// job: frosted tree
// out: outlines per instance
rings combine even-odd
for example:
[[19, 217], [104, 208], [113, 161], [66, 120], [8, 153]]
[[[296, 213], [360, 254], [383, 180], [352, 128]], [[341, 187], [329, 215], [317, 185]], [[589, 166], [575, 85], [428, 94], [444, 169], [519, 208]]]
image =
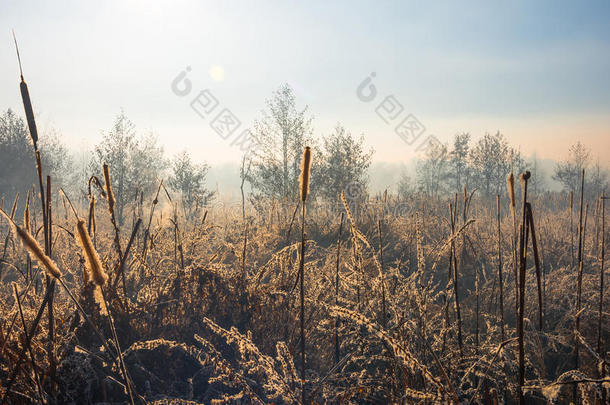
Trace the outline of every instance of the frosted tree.
[[262, 119], [254, 123], [253, 130], [254, 135], [260, 142], [260, 147], [253, 152], [251, 169], [248, 176], [248, 180], [256, 197], [274, 198], [281, 201], [290, 201], [296, 198], [298, 179], [300, 170], [301, 155], [305, 145], [310, 145], [312, 138], [311, 118], [309, 117], [307, 107], [299, 109], [296, 104], [296, 98], [293, 90], [289, 85], [285, 84], [276, 90], [267, 102], [267, 108], [263, 112]]
[[319, 187], [315, 188], [321, 196], [329, 201], [335, 201], [342, 190], [350, 189], [346, 193], [359, 194], [350, 197], [362, 197], [365, 193], [368, 181], [367, 173], [374, 151], [365, 147], [364, 136], [356, 138], [338, 123], [332, 134], [323, 138], [323, 146], [320, 152], [320, 162], [314, 172], [316, 182]]

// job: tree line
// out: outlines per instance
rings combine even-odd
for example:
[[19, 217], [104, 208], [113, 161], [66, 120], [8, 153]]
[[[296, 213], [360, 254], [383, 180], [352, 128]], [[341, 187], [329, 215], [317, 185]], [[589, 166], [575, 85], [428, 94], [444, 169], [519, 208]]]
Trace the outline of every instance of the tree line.
[[[532, 174], [529, 183], [535, 194], [542, 193], [549, 190], [546, 174], [539, 168], [536, 157], [529, 160], [525, 159], [519, 149], [512, 147], [505, 136], [498, 131], [494, 134], [487, 134], [473, 142], [470, 133], [459, 133], [454, 136], [452, 145], [444, 144], [433, 144], [426, 152], [424, 157], [416, 164], [416, 182], [411, 182], [408, 177], [404, 177], [399, 184], [399, 191], [403, 194], [415, 191], [423, 192], [431, 196], [444, 195], [462, 191], [464, 187], [470, 190], [477, 189], [484, 197], [489, 198], [506, 194], [506, 179], [508, 173], [520, 174], [527, 170]], [[585, 190], [588, 196], [598, 196], [608, 185], [608, 170], [602, 167], [598, 161], [592, 162], [591, 152], [582, 142], [578, 141], [569, 148], [566, 158], [557, 162], [550, 177], [560, 185], [564, 191], [576, 191], [580, 189], [581, 170], [587, 170]]]
[[[312, 124], [313, 118], [306, 107], [299, 107], [293, 89], [283, 84], [267, 101], [260, 119], [254, 122], [251, 131], [259, 146], [243, 156], [238, 174], [241, 180], [242, 204], [246, 205], [246, 197], [251, 206], [262, 208], [266, 201], [295, 202], [302, 152], [305, 146], [312, 146], [314, 157], [311, 176], [311, 200], [336, 201], [341, 190], [350, 190], [350, 197], [366, 199], [369, 180], [368, 173], [374, 151], [366, 146], [363, 135], [355, 136], [339, 123], [330, 134], [315, 138]], [[102, 132], [102, 138], [78, 170], [72, 157], [56, 133], [42, 134], [40, 147], [55, 183], [84, 198], [89, 191], [86, 179], [102, 179], [101, 168], [104, 162], [108, 163], [116, 195], [116, 210], [119, 223], [125, 221], [128, 204], [149, 197], [158, 190], [161, 179], [166, 179], [166, 185], [179, 196], [187, 218], [212, 201], [216, 194], [205, 186], [210, 165], [195, 163], [188, 152], [184, 151], [168, 160], [154, 135], [137, 133], [135, 126], [121, 110], [109, 130]], [[438, 197], [463, 191], [464, 187], [470, 190], [477, 189], [482, 196], [489, 198], [506, 193], [506, 176], [511, 172], [518, 174], [528, 169], [532, 173], [530, 184], [535, 193], [544, 192], [548, 187], [545, 174], [538, 168], [537, 159], [526, 160], [518, 148], [511, 146], [503, 134], [496, 132], [474, 140], [469, 133], [456, 133], [451, 144], [433, 144], [418, 161], [414, 180], [404, 173], [395, 190], [402, 196], [418, 193]], [[18, 193], [25, 193], [37, 179], [24, 120], [9, 109], [0, 118], [0, 195], [12, 199]], [[552, 176], [566, 191], [578, 191], [581, 170], [588, 170], [586, 189], [590, 195], [598, 194], [608, 186], [608, 171], [591, 159], [591, 151], [578, 141], [569, 149], [567, 157], [556, 164]]]

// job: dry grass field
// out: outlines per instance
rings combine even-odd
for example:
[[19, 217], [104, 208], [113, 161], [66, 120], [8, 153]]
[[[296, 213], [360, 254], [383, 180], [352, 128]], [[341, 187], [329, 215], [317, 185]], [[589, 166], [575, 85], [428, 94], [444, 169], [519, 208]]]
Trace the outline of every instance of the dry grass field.
[[47, 192], [52, 184], [41, 176], [39, 192], [5, 207], [1, 223], [0, 304], [0, 368], [2, 403], [301, 403], [517, 403], [521, 394], [527, 403], [602, 403], [608, 400], [608, 294], [601, 278], [606, 234], [604, 199], [586, 202], [581, 216], [578, 195], [570, 209], [570, 194], [550, 193], [523, 201], [524, 179], [516, 182], [514, 217], [508, 196], [491, 202], [469, 191], [450, 199], [431, 199], [415, 194], [408, 200], [385, 194], [354, 202], [343, 197], [334, 207], [303, 201], [269, 201], [264, 210], [241, 212], [241, 205], [203, 209], [186, 221], [178, 200], [160, 185], [153, 201], [141, 201], [126, 208], [134, 219], [119, 227], [114, 217], [112, 181], [106, 169], [104, 178], [92, 182], [89, 205], [72, 207], [67, 195]]

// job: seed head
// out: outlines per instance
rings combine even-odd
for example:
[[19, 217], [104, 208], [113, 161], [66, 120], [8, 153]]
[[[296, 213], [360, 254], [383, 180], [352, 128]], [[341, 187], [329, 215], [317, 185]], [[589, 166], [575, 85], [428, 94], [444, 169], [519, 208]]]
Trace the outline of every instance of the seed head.
[[[86, 267], [89, 270], [91, 279], [99, 286], [103, 286], [107, 279], [108, 278], [103, 269], [101, 261], [98, 254], [93, 245], [85, 226], [85, 222], [83, 220], [79, 219], [77, 223], [77, 234], [79, 243], [81, 246], [86, 263]], [[90, 277], [86, 277], [87, 280]]]
[[514, 176], [513, 173], [510, 173], [507, 179], [507, 186], [508, 192], [510, 199], [511, 205], [514, 209], [516, 203], [515, 200]]
[[309, 191], [310, 173], [311, 163], [311, 149], [308, 145], [304, 151], [301, 168], [300, 181], [300, 194], [302, 202], [306, 201], [307, 196]]
[[103, 163], [103, 171], [106, 191], [109, 208], [112, 210], [114, 208], [115, 200], [116, 202], [113, 192], [110, 178], [109, 167], [107, 163]]
[[32, 257], [53, 277], [58, 279], [61, 277], [61, 273], [57, 265], [51, 258], [46, 255], [41, 247], [34, 237], [26, 230], [14, 224], [14, 229], [17, 234]]

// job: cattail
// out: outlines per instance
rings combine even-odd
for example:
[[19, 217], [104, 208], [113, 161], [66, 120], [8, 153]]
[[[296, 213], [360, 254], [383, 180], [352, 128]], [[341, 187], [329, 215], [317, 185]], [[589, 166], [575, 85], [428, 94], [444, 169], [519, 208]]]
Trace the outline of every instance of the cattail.
[[115, 202], [116, 201], [114, 196], [110, 179], [109, 167], [107, 163], [103, 163], [103, 171], [105, 183], [107, 198], [110, 211], [111, 210], [113, 210]]
[[513, 266], [515, 285], [515, 313], [519, 312], [518, 311], [518, 298], [519, 294], [518, 275], [517, 250], [517, 239], [516, 234], [517, 230], [516, 219], [516, 205], [514, 181], [514, 175], [511, 171], [507, 179], [507, 188], [510, 200], [510, 206], [512, 218], [513, 225], [512, 240], [512, 246]]
[[[98, 254], [94, 248], [93, 244], [85, 227], [85, 223], [83, 220], [79, 219], [77, 223], [77, 230], [78, 240], [80, 244], [86, 261], [86, 265], [90, 273], [90, 275], [95, 284], [102, 287], [108, 278], [103, 269], [101, 261]], [[87, 275], [86, 280], [87, 281], [89, 277]]]
[[19, 64], [20, 72], [20, 89], [25, 112], [29, 130], [33, 143], [35, 150], [38, 150], [37, 144], [38, 138], [37, 129], [30, 97], [28, 87], [24, 80], [23, 75], [21, 63], [19, 50], [14, 31], [13, 36], [14, 40]]
[[40, 245], [30, 233], [13, 223], [14, 229], [17, 234], [30, 254], [51, 276], [58, 279], [61, 277], [61, 273], [58, 267], [52, 259], [46, 255]]
[[526, 183], [524, 182], [530, 179], [531, 175], [530, 171], [526, 171], [520, 175], [520, 181], [522, 185], [522, 186]]
[[301, 170], [300, 181], [301, 201], [303, 202], [302, 207], [301, 238], [301, 250], [299, 268], [300, 296], [300, 327], [301, 371], [301, 377], [303, 381], [301, 388], [302, 399], [302, 403], [306, 403], [305, 383], [306, 379], [305, 374], [305, 306], [304, 275], [305, 253], [305, 215], [306, 211], [304, 203], [306, 200], [309, 189], [309, 183], [311, 160], [311, 147], [306, 147], [304, 151]]
[[300, 191], [301, 191], [300, 195], [303, 202], [306, 201], [307, 196], [309, 191], [310, 169], [311, 165], [311, 147], [306, 147], [304, 151], [302, 162], [300, 178]]
[[514, 212], [516, 204], [514, 182], [515, 184], [513, 172], [512, 174], [511, 172], [507, 179], [507, 187], [510, 200], [511, 204], [511, 210]]

